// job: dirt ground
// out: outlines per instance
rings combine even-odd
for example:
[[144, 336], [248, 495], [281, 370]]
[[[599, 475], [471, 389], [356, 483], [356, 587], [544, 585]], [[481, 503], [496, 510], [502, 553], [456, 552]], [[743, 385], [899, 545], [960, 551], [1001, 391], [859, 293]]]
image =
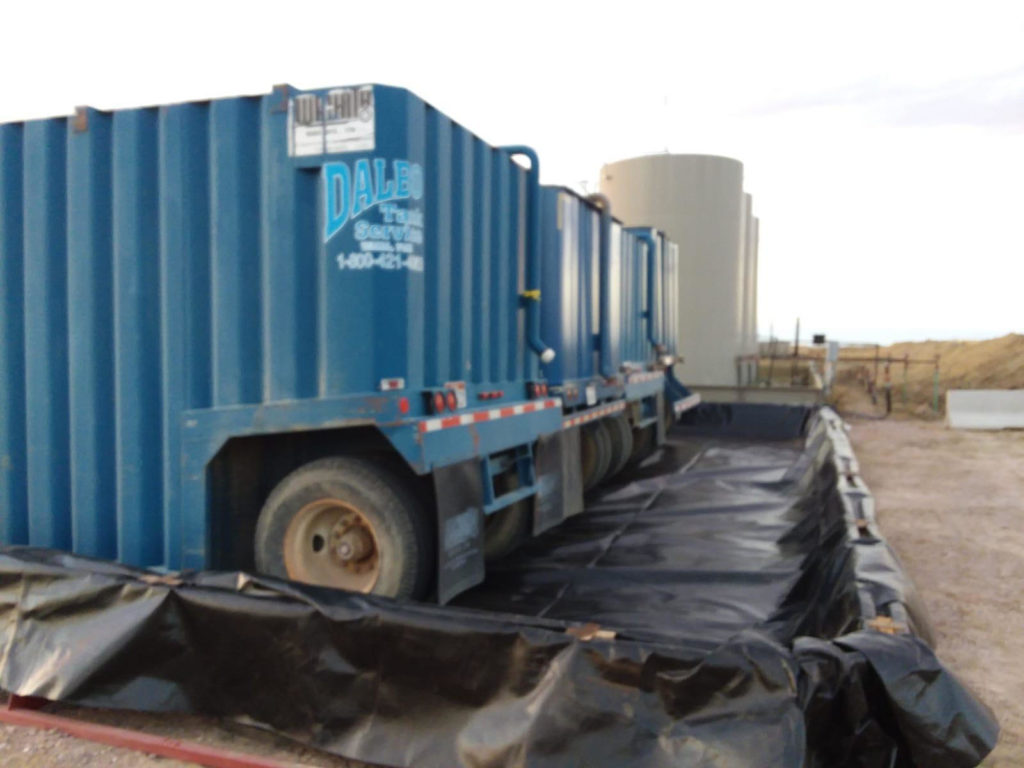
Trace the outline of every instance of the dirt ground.
[[[896, 413], [907, 413], [926, 419], [934, 416], [933, 408], [937, 386], [939, 413], [944, 412], [946, 392], [950, 389], [1024, 389], [1024, 334], [1009, 334], [1001, 337], [979, 341], [939, 341], [903, 342], [887, 346], [845, 346], [841, 349], [834, 402], [840, 409], [863, 410], [863, 387], [869, 379], [873, 379], [881, 402], [886, 382], [891, 386], [893, 409]], [[803, 361], [795, 363], [789, 358], [761, 359], [758, 376], [777, 385], [810, 384], [809, 364]], [[819, 373], [824, 370], [824, 347], [800, 346], [800, 353], [817, 359], [813, 366]], [[885, 358], [892, 358], [887, 380]], [[939, 362], [938, 379], [936, 383], [935, 359]], [[873, 364], [876, 354], [881, 361], [877, 367]], [[883, 412], [879, 402], [874, 410]], [[869, 362], [854, 362], [866, 358]]]
[[[305, 748], [290, 741], [248, 726], [192, 715], [153, 715], [144, 713], [100, 711], [51, 705], [45, 710], [106, 725], [141, 730], [154, 735], [195, 742], [208, 747], [216, 747], [278, 760], [283, 764], [297, 768], [373, 768], [365, 764], [349, 761]], [[0, 764], [5, 768], [103, 768], [121, 765], [125, 768], [191, 768], [195, 764], [107, 746], [58, 733], [0, 724]]]
[[1024, 767], [1024, 499], [1024, 431], [985, 432], [948, 430], [941, 422], [904, 419], [875, 420], [847, 417], [863, 477], [875, 495], [880, 526], [918, 588], [930, 614], [940, 658], [992, 708], [1001, 726], [1000, 743], [983, 765], [988, 768]]
[[[847, 416], [863, 475], [876, 496], [880, 524], [924, 598], [937, 637], [939, 655], [995, 712], [1003, 729], [999, 745], [983, 765], [987, 768], [1019, 768], [1024, 762], [1024, 551], [1024, 432], [967, 432], [947, 430], [940, 422], [904, 418], [876, 419], [851, 416]], [[331, 768], [355, 768], [360, 765], [308, 750], [252, 729], [194, 716], [153, 716], [136, 713], [92, 712], [65, 708], [79, 717], [146, 730], [155, 734], [269, 756], [295, 765]], [[12, 768], [99, 768], [107, 766], [178, 768], [187, 764], [90, 743], [58, 734], [0, 725], [0, 764]]]

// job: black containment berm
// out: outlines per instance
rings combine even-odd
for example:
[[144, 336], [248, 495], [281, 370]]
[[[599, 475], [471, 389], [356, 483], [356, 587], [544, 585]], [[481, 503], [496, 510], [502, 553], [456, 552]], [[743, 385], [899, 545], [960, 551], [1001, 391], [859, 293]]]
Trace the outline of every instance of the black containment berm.
[[0, 687], [9, 692], [98, 707], [197, 713], [255, 721], [308, 745], [376, 764], [425, 768], [696, 766], [706, 767], [955, 768], [977, 765], [995, 744], [998, 729], [992, 714], [939, 662], [932, 650], [927, 622], [900, 564], [876, 528], [872, 497], [862, 482], [842, 422], [831, 410], [706, 404], [673, 429], [667, 444], [622, 481], [596, 492], [584, 511], [489, 569], [487, 581], [447, 606], [412, 604], [231, 573], [161, 575], [43, 550], [11, 548], [1, 554], [2, 599]]

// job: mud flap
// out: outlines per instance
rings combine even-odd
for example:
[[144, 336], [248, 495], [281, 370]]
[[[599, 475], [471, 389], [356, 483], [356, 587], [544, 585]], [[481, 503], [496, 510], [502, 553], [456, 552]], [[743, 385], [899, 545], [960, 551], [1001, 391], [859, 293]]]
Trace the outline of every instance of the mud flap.
[[582, 481], [580, 475], [580, 441], [579, 428], [571, 428], [538, 439], [535, 455], [535, 468], [538, 490], [534, 502], [533, 534], [537, 535], [560, 523], [567, 517], [583, 510]]
[[579, 427], [562, 431], [562, 475], [563, 501], [565, 509], [565, 518], [581, 513], [584, 509], [582, 475], [581, 442], [581, 429]]
[[435, 469], [433, 473], [437, 506], [438, 533], [437, 600], [442, 605], [459, 593], [482, 582], [485, 574], [483, 547], [483, 519], [484, 496], [479, 459], [474, 458], [460, 463]]
[[656, 426], [656, 439], [655, 444], [660, 446], [664, 444], [666, 440], [666, 409], [665, 396], [663, 392], [658, 392], [655, 398], [654, 404], [656, 415], [655, 428]]

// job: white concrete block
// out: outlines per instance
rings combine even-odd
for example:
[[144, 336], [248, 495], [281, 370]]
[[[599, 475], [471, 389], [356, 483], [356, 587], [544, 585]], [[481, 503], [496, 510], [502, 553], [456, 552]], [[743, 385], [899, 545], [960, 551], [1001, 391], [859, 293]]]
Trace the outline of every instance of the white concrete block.
[[998, 429], [1017, 428], [1024, 429], [1024, 389], [1017, 390], [949, 390], [946, 395], [946, 419], [948, 427], [963, 429]]

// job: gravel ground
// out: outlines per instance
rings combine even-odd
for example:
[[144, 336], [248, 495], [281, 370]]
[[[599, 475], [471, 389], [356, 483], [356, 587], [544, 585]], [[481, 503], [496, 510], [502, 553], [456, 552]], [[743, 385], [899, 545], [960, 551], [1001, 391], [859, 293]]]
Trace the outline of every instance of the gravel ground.
[[[60, 705], [48, 705], [46, 711], [102, 724], [144, 731], [151, 734], [272, 758], [291, 766], [317, 768], [373, 768], [363, 763], [349, 761], [307, 748], [257, 728], [194, 715], [156, 715], [143, 713], [85, 709]], [[195, 764], [107, 746], [54, 732], [0, 724], [0, 764], [5, 768], [103, 768], [114, 765], [129, 768], [187, 768]]]
[[949, 430], [942, 423], [911, 420], [866, 420], [851, 418], [851, 438], [860, 463], [862, 475], [876, 497], [879, 525], [921, 593], [932, 620], [939, 657], [993, 709], [1002, 728], [998, 748], [981, 764], [986, 768], [1019, 768], [1024, 765], [1024, 604], [1021, 591], [1024, 580], [1024, 431], [985, 432]]
[[[923, 595], [937, 636], [939, 656], [993, 708], [1003, 728], [999, 746], [983, 765], [987, 768], [1017, 768], [1024, 765], [1024, 609], [1021, 596], [1024, 567], [1024, 432], [961, 432], [945, 429], [940, 423], [909, 420], [875, 420], [852, 418], [851, 435], [866, 481], [876, 495], [880, 525]], [[81, 710], [57, 706], [54, 711], [176, 738], [268, 756], [297, 765], [330, 768], [357, 768], [361, 765], [315, 752], [254, 729], [196, 716], [161, 716]], [[99, 768], [107, 766], [176, 768], [191, 765], [83, 741], [56, 733], [0, 725], [0, 763], [7, 768]]]

